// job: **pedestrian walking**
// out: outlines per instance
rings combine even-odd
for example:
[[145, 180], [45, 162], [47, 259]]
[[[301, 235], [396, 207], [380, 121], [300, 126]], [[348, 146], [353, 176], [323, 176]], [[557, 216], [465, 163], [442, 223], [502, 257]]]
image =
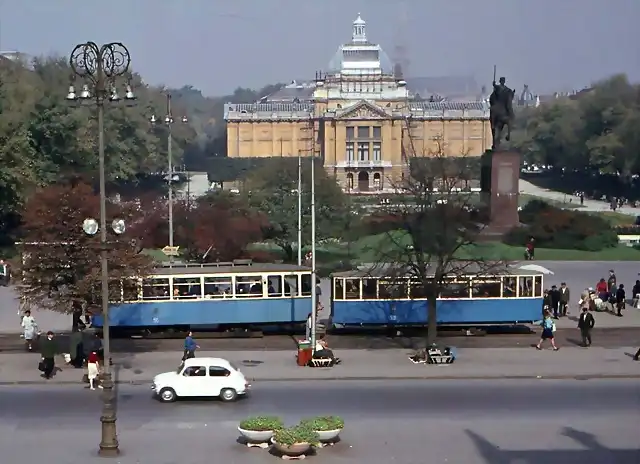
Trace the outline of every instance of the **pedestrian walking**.
[[563, 316], [567, 316], [568, 311], [568, 307], [570, 303], [570, 291], [565, 282], [561, 282], [561, 287], [559, 291], [560, 295], [559, 306], [559, 315]]
[[558, 320], [559, 314], [560, 302], [561, 294], [556, 285], [552, 285], [552, 287], [549, 293], [552, 305], [553, 317]]
[[543, 320], [541, 324], [542, 328], [542, 333], [541, 338], [539, 342], [536, 346], [537, 351], [542, 349], [541, 345], [545, 340], [549, 340], [552, 346], [554, 351], [558, 351], [558, 347], [556, 346], [554, 338], [554, 334], [556, 330], [556, 326], [551, 316], [550, 312], [547, 311]]
[[195, 351], [200, 348], [196, 343], [193, 338], [193, 334], [190, 330], [187, 336], [184, 341], [184, 346], [183, 361], [188, 359], [195, 358]]
[[21, 321], [21, 326], [23, 330], [23, 335], [25, 342], [26, 349], [29, 351], [33, 351], [33, 341], [37, 338], [38, 334], [38, 326], [34, 318], [31, 314], [31, 310], [26, 310], [23, 317]]
[[52, 331], [48, 331], [45, 339], [41, 343], [41, 356], [40, 369], [43, 373], [44, 378], [49, 379], [52, 377], [55, 369], [55, 356], [57, 353], [57, 348], [56, 343], [54, 340], [54, 335]]
[[618, 317], [622, 317], [622, 310], [625, 309], [626, 299], [626, 294], [624, 286], [624, 284], [620, 284], [616, 292], [615, 296], [617, 315]]
[[[91, 390], [95, 390], [96, 383], [99, 381], [100, 369], [100, 358], [97, 352], [93, 351], [88, 355], [87, 366], [87, 375], [89, 386]], [[103, 388], [102, 385], [98, 385], [99, 388]]]
[[591, 346], [592, 343], [591, 332], [595, 324], [595, 319], [587, 307], [583, 307], [578, 323], [578, 328], [580, 329], [583, 346], [586, 347]]

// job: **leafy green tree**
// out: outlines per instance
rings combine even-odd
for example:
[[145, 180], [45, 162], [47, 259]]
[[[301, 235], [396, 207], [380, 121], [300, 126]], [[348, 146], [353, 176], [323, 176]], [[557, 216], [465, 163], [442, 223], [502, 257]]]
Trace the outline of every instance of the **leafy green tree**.
[[[268, 220], [267, 237], [282, 250], [288, 262], [294, 262], [297, 249], [294, 245], [297, 241], [298, 229], [298, 181], [297, 158], [274, 157], [263, 163], [261, 167], [249, 174], [244, 185], [244, 191], [251, 205], [266, 216]], [[316, 205], [316, 231], [318, 240], [333, 237], [339, 237], [340, 230], [336, 230], [336, 224], [344, 223], [344, 215], [348, 214], [344, 194], [334, 179], [327, 174], [320, 161], [316, 160], [315, 173]], [[311, 160], [303, 157], [302, 178], [302, 227], [303, 245], [310, 242], [311, 228]]]

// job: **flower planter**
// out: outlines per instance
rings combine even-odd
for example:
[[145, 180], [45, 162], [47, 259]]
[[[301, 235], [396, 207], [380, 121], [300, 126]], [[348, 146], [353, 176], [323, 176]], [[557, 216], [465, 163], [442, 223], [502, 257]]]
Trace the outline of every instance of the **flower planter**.
[[319, 440], [318, 448], [321, 448], [332, 445], [336, 442], [339, 436], [343, 429], [334, 429], [336, 430], [314, 431], [318, 434]]
[[271, 441], [276, 449], [284, 456], [300, 456], [305, 454], [312, 446], [308, 443], [297, 443], [290, 445], [286, 445], [278, 443], [272, 437]]
[[238, 430], [241, 435], [246, 441], [247, 447], [254, 447], [267, 448], [270, 440], [272, 439], [274, 432], [273, 430], [267, 431], [262, 431], [246, 430], [239, 427], [238, 426]]

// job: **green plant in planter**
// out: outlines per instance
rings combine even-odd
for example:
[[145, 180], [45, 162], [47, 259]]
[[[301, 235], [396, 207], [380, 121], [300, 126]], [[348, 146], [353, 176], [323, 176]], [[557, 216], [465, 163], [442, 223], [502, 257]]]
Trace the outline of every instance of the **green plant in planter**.
[[274, 440], [279, 444], [286, 446], [290, 446], [301, 443], [307, 443], [313, 445], [317, 445], [319, 441], [319, 435], [311, 428], [305, 424], [301, 424], [291, 427], [277, 429], [274, 434]]
[[280, 429], [284, 427], [284, 423], [279, 417], [271, 416], [253, 416], [255, 417], [250, 417], [240, 422], [239, 427], [244, 430], [257, 431], [272, 431]]
[[305, 419], [300, 423], [316, 431], [328, 431], [342, 429], [344, 428], [344, 421], [341, 417], [337, 416], [319, 416], [314, 418], [309, 419]]

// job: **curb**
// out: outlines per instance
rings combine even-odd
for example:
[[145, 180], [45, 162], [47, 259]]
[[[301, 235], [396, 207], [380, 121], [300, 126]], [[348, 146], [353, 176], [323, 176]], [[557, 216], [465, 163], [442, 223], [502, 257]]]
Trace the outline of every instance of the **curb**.
[[[485, 375], [467, 376], [461, 375], [439, 376], [433, 377], [422, 375], [390, 377], [337, 377], [313, 378], [309, 377], [281, 378], [270, 379], [266, 378], [247, 378], [252, 382], [277, 383], [287, 382], [332, 381], [344, 381], [348, 382], [363, 381], [427, 380], [436, 381], [467, 380], [616, 380], [614, 379], [623, 380], [640, 379], [640, 374], [590, 374], [582, 375], [578, 374], [574, 375], [532, 375]], [[82, 382], [74, 381], [58, 381], [48, 382], [44, 380], [32, 380], [28, 381], [0, 381], [0, 386], [33, 385], [83, 385]], [[152, 380], [143, 380], [117, 381], [115, 383], [119, 385], [131, 385], [135, 386], [150, 385]]]

